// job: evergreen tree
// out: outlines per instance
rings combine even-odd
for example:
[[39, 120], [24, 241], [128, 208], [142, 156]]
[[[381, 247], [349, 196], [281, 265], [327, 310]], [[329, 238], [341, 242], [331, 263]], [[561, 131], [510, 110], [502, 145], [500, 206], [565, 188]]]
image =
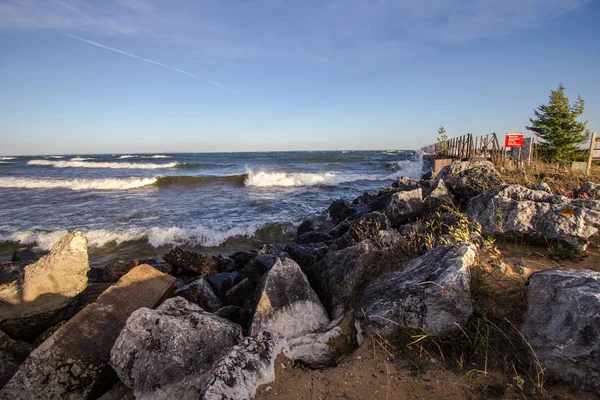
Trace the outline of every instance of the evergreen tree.
[[439, 148], [438, 155], [446, 155], [448, 151], [448, 147], [447, 143], [448, 137], [445, 129], [442, 125], [438, 130], [438, 140]]
[[529, 118], [532, 125], [526, 128], [535, 133], [536, 136], [542, 139], [542, 157], [547, 161], [571, 161], [579, 150], [579, 145], [587, 141], [590, 133], [586, 128], [587, 121], [583, 122], [579, 122], [575, 119], [582, 114], [584, 110], [584, 101], [579, 94], [577, 100], [571, 107], [568, 99], [564, 94], [564, 87], [561, 83], [557, 90], [551, 91], [549, 105], [540, 105], [537, 110], [534, 110], [535, 118]]

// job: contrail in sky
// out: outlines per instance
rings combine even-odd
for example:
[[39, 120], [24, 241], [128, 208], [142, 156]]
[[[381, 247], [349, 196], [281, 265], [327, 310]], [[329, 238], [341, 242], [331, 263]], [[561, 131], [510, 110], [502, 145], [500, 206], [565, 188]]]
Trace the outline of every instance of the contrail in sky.
[[121, 54], [146, 62], [160, 66], [171, 70], [191, 77], [222, 88], [238, 94], [242, 94], [240, 92], [234, 89], [221, 84], [217, 82], [206, 79], [172, 66], [135, 55], [136, 54], [129, 53], [122, 50], [107, 46], [75, 35], [64, 32], [60, 32], [64, 35], [73, 39], [98, 47]]

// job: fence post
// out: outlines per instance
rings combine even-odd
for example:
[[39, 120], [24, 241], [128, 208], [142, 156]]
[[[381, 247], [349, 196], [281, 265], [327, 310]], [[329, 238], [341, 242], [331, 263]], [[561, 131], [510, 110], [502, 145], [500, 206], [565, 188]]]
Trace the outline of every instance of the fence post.
[[590, 144], [588, 158], [586, 170], [586, 175], [589, 175], [591, 170], [592, 163], [595, 146], [596, 138], [597, 136], [595, 132], [591, 134]]

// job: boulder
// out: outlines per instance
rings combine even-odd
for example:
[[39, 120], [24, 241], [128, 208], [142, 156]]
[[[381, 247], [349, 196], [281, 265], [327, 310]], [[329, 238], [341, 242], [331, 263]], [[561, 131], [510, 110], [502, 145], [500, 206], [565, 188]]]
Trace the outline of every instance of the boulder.
[[214, 313], [215, 315], [233, 322], [241, 326], [244, 332], [247, 332], [252, 316], [251, 312], [244, 308], [237, 306], [230, 305], [221, 308]]
[[22, 277], [15, 281], [7, 282], [3, 279], [0, 284], [0, 328], [12, 337], [32, 341], [39, 334], [61, 320], [69, 316], [69, 307], [73, 305], [76, 300], [76, 296], [86, 288], [88, 281], [87, 274], [89, 269], [87, 247], [87, 240], [80, 231], [66, 235], [60, 239], [53, 247], [50, 253], [32, 264], [25, 266]]
[[257, 389], [260, 385], [269, 383], [275, 380], [274, 364], [277, 356], [286, 350], [285, 340], [273, 331], [262, 329], [253, 336], [245, 338], [240, 344], [233, 346], [226, 356], [221, 359], [209, 376], [202, 396], [202, 400], [250, 400], [255, 394]]
[[387, 216], [393, 227], [405, 223], [421, 214], [423, 210], [422, 193], [421, 187], [414, 190], [397, 192], [384, 195], [369, 203], [368, 206], [368, 212], [373, 212], [375, 211], [383, 213]]
[[544, 182], [540, 182], [535, 186], [535, 190], [538, 190], [543, 191], [548, 193], [552, 193], [552, 189], [551, 188], [547, 183]]
[[304, 234], [310, 232], [314, 231], [315, 229], [314, 223], [310, 220], [304, 220], [299, 226], [297, 229], [297, 238], [298, 238]]
[[336, 225], [347, 218], [352, 216], [356, 213], [357, 209], [353, 206], [343, 199], [339, 199], [332, 202], [328, 209], [329, 216], [333, 224]]
[[581, 187], [578, 192], [579, 196], [584, 196], [590, 199], [596, 200], [600, 200], [600, 185], [596, 183], [592, 182], [585, 182]]
[[175, 267], [181, 268], [205, 277], [210, 277], [218, 272], [216, 268], [217, 264], [214, 260], [201, 254], [185, 250], [179, 247], [175, 247], [162, 258]]
[[287, 258], [278, 260], [266, 275], [258, 287], [258, 302], [252, 319], [251, 334], [256, 334], [260, 329], [267, 328], [283, 335], [287, 340], [311, 332], [328, 325], [330, 321], [326, 312], [315, 293], [310, 286], [308, 280], [297, 263]]
[[372, 239], [378, 236], [380, 230], [388, 230], [391, 226], [389, 219], [385, 214], [375, 211], [363, 215], [359, 218], [351, 222], [348, 232], [347, 232], [337, 241], [338, 249], [342, 249], [355, 244], [366, 239]]
[[144, 308], [137, 310], [131, 315], [116, 341], [111, 351], [110, 363], [123, 383], [134, 391], [135, 397], [141, 399], [198, 399], [210, 373], [214, 366], [224, 354], [241, 339], [240, 327], [229, 321], [204, 311], [198, 306], [180, 297], [176, 297], [167, 300], [155, 310]]
[[453, 207], [454, 205], [453, 201], [453, 197], [448, 188], [447, 188], [443, 179], [438, 180], [434, 181], [431, 187], [427, 192], [424, 197], [424, 201], [426, 209], [432, 214], [440, 211], [444, 206]]
[[285, 251], [289, 254], [290, 258], [300, 265], [301, 269], [307, 267], [323, 259], [329, 250], [329, 248], [325, 245], [320, 243], [318, 244], [310, 244], [306, 245], [294, 244], [290, 244], [285, 247]]
[[236, 263], [232, 258], [224, 256], [220, 254], [216, 256], [213, 256], [213, 261], [215, 261], [216, 265], [216, 270], [222, 273], [223, 272], [232, 272], [236, 270]]
[[304, 234], [297, 239], [297, 244], [308, 244], [326, 242], [330, 242], [334, 238], [328, 234], [323, 232], [318, 232], [312, 231]]
[[350, 224], [347, 220], [343, 220], [345, 221], [342, 221], [338, 224], [331, 230], [329, 234], [334, 238], [339, 238], [343, 236], [349, 229], [350, 228]]
[[229, 256], [231, 257], [229, 258], [233, 259], [236, 265], [236, 270], [240, 270], [253, 258], [255, 254], [250, 252], [237, 252]]
[[331, 319], [336, 319], [342, 316], [347, 308], [352, 307], [353, 300], [358, 297], [357, 290], [368, 280], [369, 268], [375, 262], [379, 249], [371, 240], [365, 240], [355, 245], [341, 250], [328, 253], [323, 260], [304, 269], [306, 275], [311, 285], [321, 300]]
[[353, 200], [352, 204], [357, 205], [365, 205], [374, 200], [377, 196], [367, 192], [365, 192], [360, 196], [358, 197]]
[[223, 305], [219, 298], [216, 296], [208, 282], [206, 282], [203, 278], [199, 278], [194, 281], [176, 290], [173, 295], [182, 297], [191, 302], [199, 306], [206, 311], [213, 312], [222, 307]]
[[411, 191], [420, 188], [420, 186], [418, 182], [406, 176], [402, 176], [402, 177], [396, 179], [392, 184], [392, 188], [396, 188], [400, 190], [401, 191]]
[[523, 240], [534, 243], [546, 244], [550, 242], [560, 242], [574, 246], [581, 250], [586, 248], [590, 237], [597, 232], [600, 225], [600, 203], [592, 200], [572, 200], [562, 196], [553, 195], [543, 191], [534, 191], [518, 185], [504, 185], [488, 191], [471, 199], [466, 214], [481, 224], [482, 234], [516, 240]]
[[289, 351], [286, 355], [296, 363], [298, 363], [313, 368], [323, 368], [334, 366], [339, 358], [352, 352], [357, 348], [356, 337], [356, 331], [353, 324], [353, 318], [345, 318], [333, 322], [325, 329], [296, 338], [288, 340]]
[[209, 279], [209, 283], [214, 287], [217, 292], [222, 294], [234, 286], [234, 282], [235, 278], [240, 274], [234, 271], [235, 272], [223, 272], [213, 276]]
[[20, 249], [14, 252], [12, 256], [12, 261], [33, 262], [37, 261], [40, 259], [39, 258], [35, 252], [34, 252], [30, 249], [24, 248], [26, 249]]
[[174, 283], [174, 278], [164, 274], [147, 265], [141, 265], [133, 269], [101, 295], [95, 303], [90, 304], [68, 321], [31, 353], [13, 377], [0, 392], [0, 399], [77, 399], [96, 398], [108, 382], [107, 375], [110, 371], [108, 363], [112, 347], [127, 319], [133, 311], [141, 307], [153, 307], [166, 296]]
[[457, 202], [462, 206], [466, 206], [471, 198], [497, 186], [504, 184], [504, 181], [491, 162], [487, 161], [466, 161], [462, 162], [455, 162], [443, 168], [438, 174], [435, 179], [432, 187], [435, 187], [438, 180], [443, 180], [446, 186], [454, 196]]
[[409, 262], [405, 269], [397, 272], [367, 287], [355, 308], [354, 315], [362, 330], [373, 330], [385, 337], [391, 336], [399, 326], [422, 331], [427, 334], [441, 335], [456, 329], [456, 323], [461, 324], [465, 323], [471, 315], [473, 308], [470, 296], [470, 268], [476, 259], [477, 249], [472, 243], [466, 243], [438, 246], [422, 256]]
[[529, 278], [527, 290], [527, 310], [521, 330], [544, 368], [544, 373], [548, 376], [600, 394], [600, 273], [587, 270], [552, 269], [534, 273]]
[[132, 269], [138, 265], [147, 264], [151, 265], [157, 262], [153, 259], [143, 259], [123, 260], [119, 259], [112, 261], [99, 271], [101, 275], [97, 278], [99, 282], [116, 282], [124, 275]]
[[237, 306], [248, 309], [248, 310], [253, 309], [255, 302], [255, 292], [257, 283], [253, 281], [249, 278], [245, 278], [240, 282], [230, 289], [225, 293], [225, 299], [227, 304]]
[[34, 347], [31, 344], [19, 341], [13, 340], [7, 335], [4, 332], [0, 331], [0, 388], [2, 388], [12, 377], [17, 371], [20, 365], [27, 357]]

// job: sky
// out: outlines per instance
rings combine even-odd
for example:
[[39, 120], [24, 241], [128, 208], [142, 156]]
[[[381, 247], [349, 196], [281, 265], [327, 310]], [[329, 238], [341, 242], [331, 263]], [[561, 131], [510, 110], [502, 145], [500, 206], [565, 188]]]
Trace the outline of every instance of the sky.
[[586, 102], [582, 120], [588, 120], [588, 129], [600, 132], [600, 0], [133, 0], [0, 0], [0, 155], [31, 154], [88, 154], [92, 153], [311, 150], [356, 149], [416, 149], [435, 142], [438, 128], [443, 125], [449, 135], [525, 132], [534, 111], [562, 82], [572, 103], [579, 93]]

